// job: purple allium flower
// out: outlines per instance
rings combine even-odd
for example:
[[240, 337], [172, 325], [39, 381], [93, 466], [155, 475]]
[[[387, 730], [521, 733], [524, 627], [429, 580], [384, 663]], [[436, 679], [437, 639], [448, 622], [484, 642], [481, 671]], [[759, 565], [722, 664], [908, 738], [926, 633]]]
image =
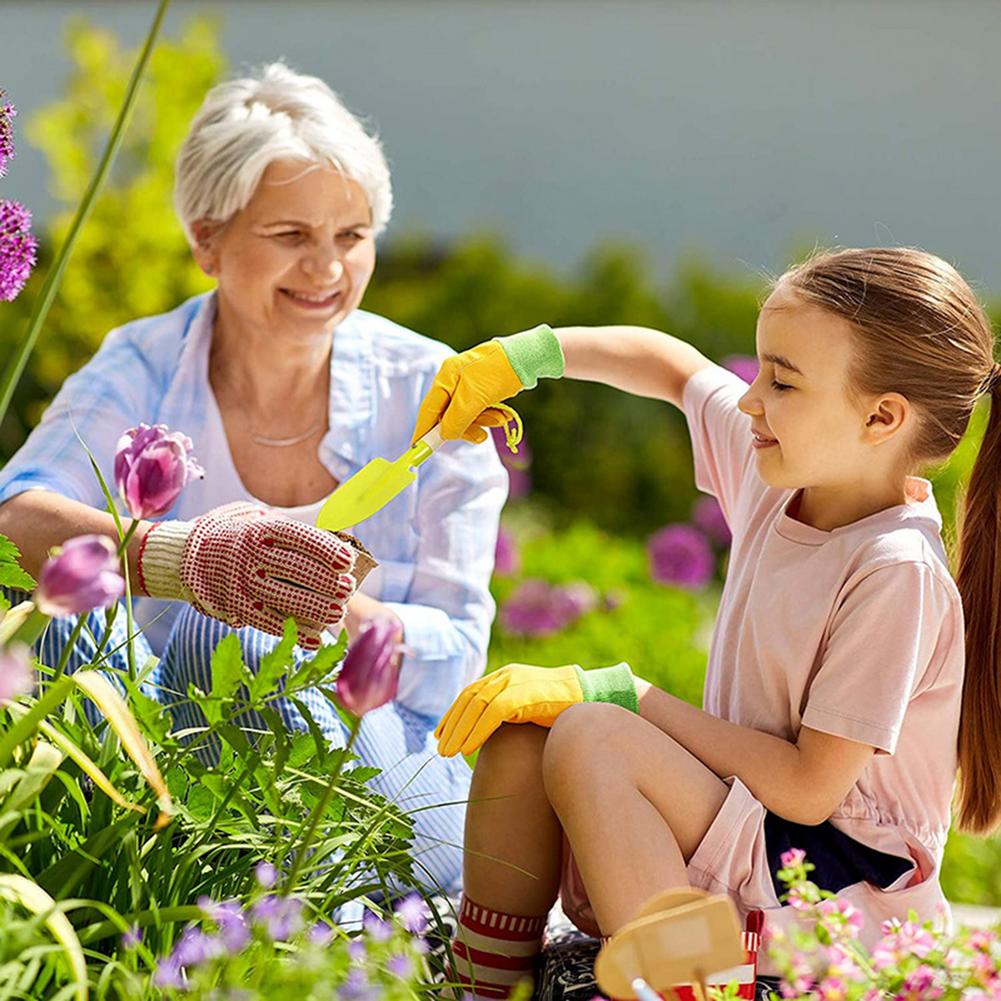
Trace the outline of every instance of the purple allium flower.
[[260, 887], [265, 889], [269, 889], [273, 887], [277, 880], [277, 869], [273, 864], [267, 861], [262, 861], [255, 867], [255, 878]]
[[0, 199], [0, 301], [13, 301], [25, 285], [37, 260], [37, 241], [30, 230], [32, 213], [17, 201]]
[[499, 529], [496, 543], [494, 573], [500, 576], [510, 576], [516, 574], [520, 567], [520, 558], [516, 542], [512, 534], [502, 526]]
[[567, 624], [598, 606], [598, 595], [592, 586], [583, 581], [576, 581], [564, 585], [560, 585], [554, 588], [554, 598], [557, 608], [564, 618]]
[[170, 432], [166, 425], [159, 424], [154, 426], [141, 424], [124, 432], [118, 440], [114, 461], [114, 475], [119, 494], [133, 518], [142, 519], [160, 516], [170, 510], [185, 486], [191, 479], [204, 477], [204, 471], [192, 455], [192, 441], [181, 432]]
[[403, 979], [409, 978], [414, 973], [414, 967], [413, 960], [405, 954], [397, 954], [386, 960], [385, 967], [390, 974]]
[[412, 935], [422, 934], [428, 926], [430, 915], [430, 910], [425, 900], [419, 894], [413, 893], [406, 896], [397, 906], [395, 912], [404, 929]]
[[402, 655], [398, 622], [388, 616], [380, 616], [365, 623], [349, 647], [336, 682], [336, 693], [343, 706], [358, 717], [396, 698]]
[[255, 923], [262, 927], [273, 941], [285, 941], [297, 933], [302, 928], [302, 902], [294, 897], [283, 897], [275, 895], [269, 895], [256, 902], [252, 908], [252, 916]]
[[721, 359], [720, 365], [730, 371], [749, 384], [753, 382], [759, 370], [759, 363], [755, 357], [744, 355], [731, 355]]
[[708, 495], [703, 495], [697, 499], [693, 505], [691, 513], [691, 522], [698, 528], [716, 545], [723, 548], [730, 544], [732, 537], [730, 529], [722, 510], [716, 498]]
[[0, 89], [0, 177], [5, 176], [8, 162], [15, 156], [12, 121], [17, 113], [13, 104], [6, 101], [4, 92]]
[[715, 558], [708, 540], [700, 530], [688, 524], [671, 524], [660, 530], [649, 539], [648, 550], [653, 580], [694, 590], [704, 587], [712, 578], [715, 566]]
[[120, 939], [121, 947], [126, 950], [131, 950], [136, 948], [142, 942], [142, 929], [137, 925], [131, 925], [127, 931], [122, 934]]
[[0, 705], [14, 698], [31, 692], [34, 685], [34, 676], [29, 648], [25, 644], [17, 643], [9, 646], [0, 652]]
[[520, 499], [530, 493], [532, 484], [529, 470], [532, 460], [532, 453], [531, 449], [524, 439], [519, 443], [517, 454], [513, 454], [507, 447], [504, 429], [500, 427], [492, 427], [490, 431], [496, 448], [509, 477], [509, 485], [508, 498], [512, 500]]
[[500, 618], [503, 628], [510, 633], [530, 635], [544, 635], [556, 632], [563, 627], [564, 621], [554, 599], [553, 589], [547, 582], [536, 579], [530, 579], [522, 582], [503, 604], [500, 611]]
[[96, 608], [110, 606], [124, 594], [124, 580], [120, 571], [116, 547], [108, 537], [100, 535], [84, 535], [67, 540], [42, 566], [34, 599], [38, 608], [46, 615], [59, 616], [84, 613]]
[[375, 942], [380, 943], [388, 941], [393, 936], [393, 929], [391, 924], [371, 912], [369, 912], [364, 915], [363, 924], [364, 930], [369, 939]]

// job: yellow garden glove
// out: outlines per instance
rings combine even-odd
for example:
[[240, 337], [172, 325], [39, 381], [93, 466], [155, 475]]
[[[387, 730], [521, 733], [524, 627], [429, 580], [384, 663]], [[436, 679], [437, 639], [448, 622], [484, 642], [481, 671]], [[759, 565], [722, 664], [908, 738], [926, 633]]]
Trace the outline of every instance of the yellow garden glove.
[[638, 699], [634, 680], [628, 665], [622, 663], [612, 667], [586, 671], [575, 665], [554, 668], [515, 664], [508, 665], [471, 683], [460, 693], [435, 730], [440, 755], [451, 757], [458, 753], [469, 754], [481, 747], [502, 723], [533, 723], [546, 727], [552, 726], [557, 716], [572, 705], [587, 701], [613, 703], [638, 713]]
[[563, 374], [564, 362], [562, 350], [553, 331], [544, 324], [530, 330], [484, 343], [445, 360], [420, 406], [413, 436], [414, 443], [440, 422], [442, 439], [462, 439], [479, 443], [488, 437], [484, 427], [504, 425], [509, 417], [492, 408], [527, 388], [534, 388], [539, 377], [559, 377]]

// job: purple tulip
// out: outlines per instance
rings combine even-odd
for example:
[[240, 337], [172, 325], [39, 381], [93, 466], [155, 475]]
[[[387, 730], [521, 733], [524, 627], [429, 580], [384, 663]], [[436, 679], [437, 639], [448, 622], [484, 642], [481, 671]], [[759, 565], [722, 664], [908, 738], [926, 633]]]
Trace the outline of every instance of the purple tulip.
[[366, 622], [358, 635], [349, 647], [336, 682], [336, 695], [345, 708], [358, 717], [396, 698], [403, 650], [399, 640], [400, 627], [397, 621], [387, 616], [381, 616]]
[[32, 213], [17, 201], [0, 199], [0, 301], [13, 301], [21, 291], [28, 279], [37, 260], [37, 241], [30, 230]]
[[138, 519], [157, 517], [169, 511], [190, 479], [203, 477], [205, 472], [191, 454], [192, 441], [181, 432], [172, 432], [164, 425], [140, 425], [124, 432], [117, 443], [114, 461], [114, 477], [120, 495], [132, 517]]
[[687, 524], [673, 524], [665, 527], [652, 536], [647, 544], [653, 579], [659, 582], [671, 584], [694, 590], [704, 587], [712, 578], [715, 566], [714, 554], [707, 538], [699, 529]]
[[17, 643], [0, 652], [0, 706], [14, 698], [31, 692], [34, 684], [34, 677], [29, 649], [26, 645]]
[[495, 551], [495, 558], [494, 573], [500, 576], [511, 576], [517, 573], [520, 567], [520, 558], [516, 542], [511, 533], [501, 526], [498, 533]]
[[34, 598], [36, 606], [46, 615], [61, 616], [84, 613], [96, 608], [110, 606], [124, 594], [124, 580], [121, 574], [116, 548], [108, 537], [100, 535], [84, 535], [67, 540], [42, 567]]
[[717, 546], [724, 548], [730, 544], [732, 538], [728, 523], [718, 502], [715, 497], [704, 495], [697, 499], [692, 508], [691, 521], [698, 528]]
[[731, 355], [721, 359], [720, 365], [735, 374], [748, 384], [752, 383], [756, 377], [759, 369], [758, 361], [754, 356], [740, 355]]

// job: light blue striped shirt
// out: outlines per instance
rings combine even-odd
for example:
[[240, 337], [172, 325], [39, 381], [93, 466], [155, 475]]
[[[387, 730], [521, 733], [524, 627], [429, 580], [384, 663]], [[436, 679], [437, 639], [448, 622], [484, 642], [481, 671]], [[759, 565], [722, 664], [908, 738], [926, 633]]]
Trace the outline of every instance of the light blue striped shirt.
[[[112, 490], [114, 448], [122, 431], [139, 423], [163, 423], [188, 435], [207, 476], [188, 485], [167, 517], [187, 520], [223, 503], [251, 498], [235, 469], [208, 376], [208, 362], [215, 308], [214, 292], [190, 299], [169, 313], [134, 321], [110, 332], [93, 358], [66, 382], [22, 448], [0, 473], [0, 502], [29, 489], [47, 489], [102, 509], [105, 501], [77, 434], [88, 444]], [[418, 469], [417, 481], [355, 532], [380, 563], [362, 589], [385, 603], [403, 620], [409, 653], [403, 663], [399, 700], [418, 713], [441, 715], [461, 689], [483, 671], [494, 607], [489, 588], [500, 512], [507, 493], [507, 476], [492, 445], [449, 442]], [[375, 456], [395, 458], [408, 447], [418, 408], [450, 348], [376, 315], [356, 309], [334, 332], [330, 380], [329, 429], [319, 447], [319, 459], [341, 483]], [[177, 604], [140, 597], [135, 610], [154, 651], [160, 653], [178, 609]]]

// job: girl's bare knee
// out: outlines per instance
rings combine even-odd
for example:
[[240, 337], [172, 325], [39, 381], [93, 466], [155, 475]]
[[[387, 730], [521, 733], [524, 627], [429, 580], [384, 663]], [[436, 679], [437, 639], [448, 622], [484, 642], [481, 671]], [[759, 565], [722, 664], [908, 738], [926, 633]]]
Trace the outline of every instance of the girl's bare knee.
[[554, 805], [561, 798], [570, 796], [608, 763], [606, 737], [616, 727], [618, 707], [599, 703], [585, 703], [568, 708], [558, 716], [545, 743], [542, 765], [543, 782], [548, 796]]
[[533, 724], [514, 724], [504, 723], [494, 732], [482, 746], [477, 757], [475, 770], [480, 771], [484, 769], [522, 771], [527, 768], [541, 768], [548, 730]]

